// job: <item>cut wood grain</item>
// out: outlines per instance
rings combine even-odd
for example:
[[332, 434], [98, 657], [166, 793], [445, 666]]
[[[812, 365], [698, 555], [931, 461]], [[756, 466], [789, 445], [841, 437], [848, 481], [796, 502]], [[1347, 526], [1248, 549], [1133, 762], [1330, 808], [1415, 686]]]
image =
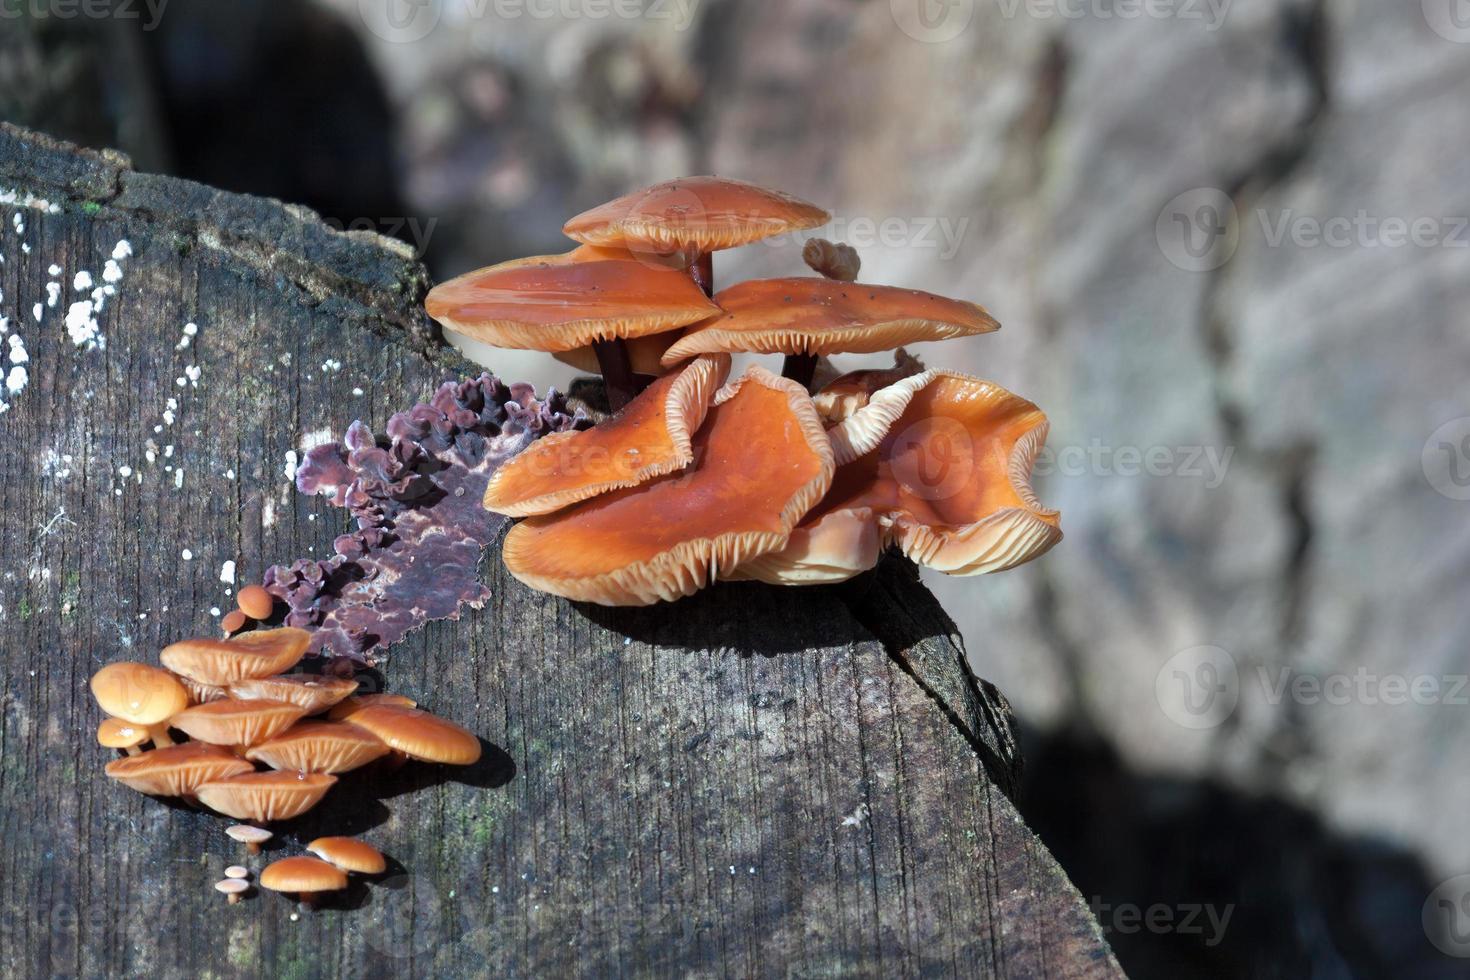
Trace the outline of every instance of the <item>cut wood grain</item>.
[[[281, 828], [269, 859], [324, 833], [363, 834], [394, 859], [388, 876], [311, 915], [268, 893], [230, 907], [210, 887], [243, 853], [212, 816], [128, 792], [104, 779], [87, 677], [106, 661], [154, 660], [167, 642], [219, 628], [212, 608], [229, 609], [221, 565], [236, 561], [240, 583], [256, 581], [267, 564], [329, 553], [343, 514], [293, 490], [287, 455], [359, 418], [377, 426], [446, 379], [474, 370], [441, 344], [419, 307], [428, 277], [408, 254], [377, 237], [336, 234], [302, 209], [131, 171], [125, 159], [0, 127], [0, 189], [18, 192], [0, 211], [0, 313], [23, 339], [30, 379], [1, 417], [0, 590], [0, 974], [7, 976], [908, 976], [1113, 977], [1121, 974], [1085, 904], [1007, 797], [1019, 764], [1005, 700], [969, 675], [952, 623], [901, 561], [840, 588], [778, 589], [756, 584], [724, 584], [678, 604], [631, 610], [582, 606], [525, 589], [488, 553], [481, 570], [493, 598], [459, 622], [435, 622], [391, 649], [381, 671], [387, 686], [479, 732], [490, 748], [467, 772], [419, 766], [347, 776], [319, 810]], [[64, 325], [79, 270], [98, 279], [122, 239], [132, 250], [97, 322], [106, 346], [75, 347]], [[60, 301], [46, 307], [48, 281], [61, 284]]]

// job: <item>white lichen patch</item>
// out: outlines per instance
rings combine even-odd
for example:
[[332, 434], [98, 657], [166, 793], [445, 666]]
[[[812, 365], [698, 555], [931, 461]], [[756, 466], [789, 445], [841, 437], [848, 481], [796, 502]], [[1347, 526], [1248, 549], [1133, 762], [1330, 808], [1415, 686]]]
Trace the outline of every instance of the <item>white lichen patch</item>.
[[183, 328], [181, 337], [175, 349], [181, 351], [187, 349], [198, 332], [198, 327], [196, 323], [191, 322], [185, 324]]
[[23, 391], [29, 381], [27, 369], [21, 365], [16, 365], [11, 368], [6, 377], [6, 391], [12, 398]]
[[[10, 362], [15, 365], [24, 364], [30, 360], [24, 345], [23, 338], [18, 334], [11, 334], [7, 340], [9, 351], [8, 357]], [[3, 321], [0, 321], [0, 326], [3, 326]], [[1, 328], [0, 333], [5, 332]]]
[[74, 346], [90, 349], [102, 346], [103, 340], [98, 322], [94, 314], [94, 304], [88, 299], [71, 304], [66, 315], [65, 326], [68, 336]]
[[333, 441], [334, 437], [331, 428], [323, 428], [305, 433], [301, 437], [299, 443], [299, 450], [304, 453], [309, 451], [317, 446]]
[[236, 580], [236, 563], [232, 560], [227, 560], [222, 564], [219, 579], [220, 581], [228, 585], [233, 585]]
[[83, 270], [76, 273], [73, 282], [73, 290], [79, 292], [84, 292], [92, 289], [94, 285], [92, 277], [89, 271]]
[[340, 361], [335, 359], [329, 359], [322, 363], [321, 370], [325, 373], [336, 373], [341, 371], [342, 365]]
[[285, 454], [285, 465], [283, 470], [284, 474], [288, 481], [294, 481], [299, 460], [298, 453], [294, 450], [288, 450]]
[[60, 283], [53, 281], [46, 284], [46, 290], [47, 294], [46, 305], [49, 308], [55, 308], [60, 298], [62, 290]]

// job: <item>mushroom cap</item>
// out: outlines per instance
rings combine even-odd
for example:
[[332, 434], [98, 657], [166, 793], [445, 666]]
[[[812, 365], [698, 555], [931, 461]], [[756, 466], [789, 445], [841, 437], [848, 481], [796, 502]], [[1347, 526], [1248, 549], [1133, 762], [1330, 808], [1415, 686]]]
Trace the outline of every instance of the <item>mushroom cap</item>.
[[305, 708], [290, 702], [261, 699], [246, 699], [233, 697], [191, 707], [173, 717], [170, 724], [198, 741], [223, 746], [251, 746], [267, 740], [288, 728], [305, 715]]
[[502, 547], [505, 565], [517, 579], [539, 590], [605, 605], [645, 605], [690, 594], [749, 559], [784, 547], [794, 525], [828, 490], [834, 467], [831, 448], [807, 392], [798, 384], [753, 366], [743, 377], [721, 389], [694, 441], [695, 462], [685, 470], [587, 500], [550, 516], [528, 518], [509, 532]]
[[351, 837], [340, 836], [321, 837], [306, 845], [306, 849], [328, 862], [345, 871], [366, 874], [379, 874], [386, 870], [387, 864], [384, 855], [371, 845]]
[[422, 761], [454, 765], [471, 765], [480, 758], [481, 746], [478, 737], [462, 727], [424, 711], [387, 704], [378, 704], [365, 707], [352, 714], [350, 723], [371, 732], [395, 751]]
[[488, 484], [483, 503], [487, 509], [511, 516], [547, 514], [588, 498], [623, 487], [634, 486], [661, 475], [685, 468], [693, 459], [691, 439], [706, 417], [712, 396], [725, 381], [731, 364], [728, 354], [694, 360], [686, 369], [659, 378], [612, 417], [588, 430], [556, 433], [543, 437], [498, 468]]
[[739, 567], [728, 577], [737, 580], [747, 579], [787, 586], [825, 584], [846, 581], [876, 566], [885, 545], [886, 530], [870, 507], [844, 507], [833, 511], [810, 514], [794, 529], [786, 547], [778, 551], [752, 559]]
[[137, 755], [117, 759], [107, 764], [104, 771], [107, 776], [136, 791], [159, 796], [193, 796], [202, 784], [252, 772], [254, 767], [225, 748], [196, 742], [154, 749]]
[[[669, 368], [663, 365], [661, 358], [668, 348], [683, 335], [683, 327], [658, 333], [624, 340], [632, 371], [636, 374], [659, 376], [669, 373]], [[552, 356], [557, 360], [583, 372], [599, 376], [603, 370], [593, 346], [583, 346], [565, 351], [553, 352]]]
[[227, 877], [215, 883], [214, 889], [225, 894], [240, 894], [248, 890], [251, 886], [249, 882], [242, 877]]
[[315, 806], [336, 781], [337, 777], [327, 774], [271, 771], [267, 772], [252, 772], [207, 782], [197, 787], [195, 794], [201, 802], [218, 812], [240, 820], [277, 821], [290, 819], [303, 813]]
[[227, 827], [225, 831], [226, 835], [239, 842], [260, 844], [269, 840], [274, 836], [272, 832], [266, 829], [244, 824], [238, 824]]
[[923, 364], [901, 347], [894, 353], [895, 363], [892, 368], [858, 370], [839, 376], [822, 387], [813, 397], [818, 413], [829, 426], [849, 417], [868, 403], [873, 394], [889, 386], [923, 371]]
[[245, 758], [263, 763], [276, 770], [310, 772], [339, 773], [353, 770], [388, 753], [390, 748], [369, 731], [351, 724], [327, 721], [323, 722], [304, 722], [250, 748], [245, 754]]
[[417, 702], [405, 695], [387, 692], [351, 696], [340, 702], [327, 713], [327, 721], [341, 721], [349, 719], [352, 715], [366, 707], [381, 704], [409, 708], [417, 708]]
[[663, 364], [670, 365], [700, 353], [731, 352], [801, 354], [872, 353], [915, 342], [943, 340], [992, 332], [1000, 326], [981, 306], [916, 290], [807, 277], [751, 280], [719, 292], [714, 300], [726, 312], [689, 330], [663, 354]]
[[188, 692], [191, 704], [201, 704], [222, 699], [230, 696], [230, 690], [223, 686], [203, 684], [183, 675], [178, 675], [178, 679]]
[[249, 869], [240, 865], [232, 865], [225, 868], [224, 872], [227, 878], [234, 879], [246, 879], [249, 875]]
[[134, 748], [150, 740], [151, 736], [147, 727], [117, 718], [107, 718], [100, 723], [97, 732], [97, 742], [105, 748], [126, 749]]
[[346, 873], [331, 864], [314, 857], [294, 856], [278, 860], [265, 867], [258, 878], [260, 886], [273, 891], [296, 894], [339, 890], [347, 886]]
[[606, 339], [642, 337], [672, 330], [710, 317], [720, 311], [686, 270], [643, 261], [626, 252], [583, 248], [565, 254], [519, 259], [467, 273], [433, 288], [425, 301], [426, 311], [444, 327], [496, 347], [556, 352], [576, 350]]
[[973, 575], [1008, 569], [1040, 555], [1061, 540], [1058, 511], [1043, 508], [1029, 482], [1035, 460], [1045, 440], [1048, 422], [1038, 407], [994, 384], [956, 372], [928, 371], [897, 383], [873, 395], [869, 404], [830, 431], [834, 453], [840, 462], [832, 492], [816, 510], [817, 515], [846, 507], [870, 506], [888, 528], [887, 537], [912, 561], [953, 575]]
[[164, 649], [159, 658], [168, 668], [201, 684], [219, 686], [226, 686], [242, 680], [280, 674], [294, 666], [305, 653], [310, 643], [310, 633], [292, 626], [268, 630], [257, 630], [226, 639], [198, 638], [177, 642]]
[[232, 697], [276, 700], [294, 703], [303, 708], [307, 716], [323, 712], [352, 694], [360, 684], [354, 679], [311, 674], [290, 674], [271, 677], [247, 679], [230, 685], [229, 692]]
[[562, 230], [569, 238], [592, 245], [621, 247], [658, 254], [680, 254], [690, 262], [701, 253], [736, 247], [783, 233], [817, 227], [830, 221], [829, 212], [792, 196], [739, 180], [710, 176], [695, 176], [664, 182], [628, 194], [571, 218]]
[[129, 662], [119, 662], [106, 665], [94, 674], [90, 682], [91, 690], [99, 705], [107, 715], [140, 725], [157, 725], [189, 706], [189, 694], [178, 679], [166, 670], [148, 665]]
[[252, 619], [259, 621], [270, 617], [274, 609], [274, 599], [264, 587], [258, 584], [250, 584], [240, 589], [237, 598], [237, 605], [240, 611]]

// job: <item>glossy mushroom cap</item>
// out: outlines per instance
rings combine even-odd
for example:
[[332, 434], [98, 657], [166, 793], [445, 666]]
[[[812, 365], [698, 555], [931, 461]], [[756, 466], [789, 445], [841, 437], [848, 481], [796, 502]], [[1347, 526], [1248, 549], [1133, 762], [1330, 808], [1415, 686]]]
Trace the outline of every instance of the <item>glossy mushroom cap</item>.
[[251, 846], [253, 851], [258, 850], [259, 845], [268, 841], [274, 836], [272, 832], [263, 828], [242, 824], [226, 827], [225, 833], [232, 839]]
[[328, 862], [345, 871], [366, 874], [379, 874], [386, 870], [386, 860], [382, 853], [367, 843], [350, 837], [334, 836], [319, 838], [308, 844], [306, 849]]
[[313, 857], [296, 856], [281, 859], [270, 864], [260, 873], [259, 882], [261, 887], [278, 892], [301, 894], [339, 890], [346, 887], [347, 879], [345, 872], [329, 863]]
[[150, 740], [150, 734], [147, 727], [117, 718], [107, 718], [100, 723], [97, 732], [97, 741], [101, 747], [133, 751], [142, 744]]
[[731, 358], [721, 355], [695, 360], [682, 370], [658, 379], [611, 418], [588, 430], [556, 433], [543, 437], [499, 468], [491, 478], [483, 501], [486, 509], [511, 516], [551, 513], [577, 502], [619, 488], [633, 486], [664, 474], [683, 469], [693, 460], [691, 439], [706, 417], [712, 397], [728, 376]]
[[198, 786], [196, 792], [198, 799], [215, 811], [240, 820], [274, 821], [291, 819], [314, 807], [337, 780], [335, 776], [317, 773], [273, 772], [248, 773], [211, 781]]
[[454, 765], [470, 765], [479, 760], [481, 752], [480, 740], [472, 733], [448, 721], [424, 711], [385, 704], [364, 707], [351, 716], [350, 724], [367, 730], [387, 744], [393, 750], [422, 761]]
[[517, 579], [542, 591], [607, 605], [644, 605], [689, 595], [750, 558], [784, 547], [794, 525], [828, 491], [834, 467], [831, 448], [808, 394], [800, 385], [753, 366], [743, 377], [722, 389], [694, 441], [695, 463], [684, 471], [593, 498], [550, 516], [531, 518], [512, 529], [502, 546], [505, 565]]
[[742, 181], [712, 176], [697, 176], [664, 182], [639, 190], [575, 216], [562, 229], [569, 238], [592, 245], [624, 247], [640, 253], [679, 254], [690, 263], [702, 253], [736, 247], [776, 235], [820, 226], [830, 220], [829, 212], [794, 197]]
[[156, 749], [136, 755], [114, 760], [105, 767], [105, 775], [136, 791], [159, 796], [193, 796], [202, 784], [251, 772], [254, 767], [225, 748], [196, 742]]
[[332, 708], [327, 714], [327, 721], [347, 721], [352, 715], [366, 707], [374, 705], [389, 705], [406, 708], [417, 708], [417, 702], [404, 695], [393, 693], [377, 693], [373, 694], [355, 695], [347, 698]]
[[160, 724], [189, 705], [189, 695], [179, 680], [166, 670], [138, 663], [120, 662], [106, 665], [91, 677], [91, 690], [99, 705], [106, 714], [135, 724], [148, 726]]
[[309, 772], [342, 773], [358, 768], [388, 753], [390, 748], [369, 731], [351, 724], [327, 721], [299, 724], [268, 740], [254, 746], [245, 753], [245, 758], [263, 763], [276, 770]]
[[461, 275], [432, 289], [425, 302], [429, 315], [448, 329], [496, 347], [554, 352], [572, 351], [603, 340], [651, 336], [705, 319], [720, 311], [686, 271], [640, 260], [627, 253], [582, 248], [563, 255], [520, 259]]
[[297, 704], [273, 700], [228, 698], [196, 706], [181, 712], [170, 721], [172, 725], [198, 741], [225, 746], [250, 746], [264, 741], [295, 724], [306, 712]]
[[858, 370], [839, 376], [822, 387], [813, 397], [818, 413], [829, 426], [844, 420], [866, 405], [875, 393], [906, 378], [921, 373], [924, 369], [922, 362], [900, 347], [894, 354], [895, 365], [891, 368]]
[[247, 679], [281, 674], [295, 665], [305, 653], [310, 643], [310, 635], [307, 631], [290, 627], [268, 630], [257, 630], [227, 639], [197, 638], [178, 642], [164, 649], [159, 659], [170, 669], [203, 685], [226, 686]]
[[[871, 507], [847, 506], [825, 511], [820, 503], [793, 531], [786, 548], [755, 558], [742, 565], [728, 576], [733, 580], [757, 580], [776, 585], [793, 586], [834, 583], [846, 581], [876, 566], [885, 546], [887, 531]], [[839, 467], [837, 479], [841, 479], [842, 471]]]
[[259, 621], [270, 617], [274, 609], [274, 599], [263, 586], [256, 584], [251, 584], [241, 588], [237, 596], [237, 603], [239, 610], [252, 619]]
[[992, 332], [1000, 326], [981, 306], [916, 290], [812, 278], [750, 280], [720, 292], [714, 299], [726, 312], [688, 331], [666, 351], [662, 361], [668, 366], [700, 353], [732, 352], [803, 354], [869, 353], [888, 350], [913, 342], [943, 340]]
[[289, 674], [271, 677], [249, 679], [231, 684], [228, 692], [235, 698], [264, 699], [294, 703], [303, 708], [306, 715], [319, 714], [351, 695], [359, 687], [359, 682], [354, 679], [311, 674]]
[[250, 889], [250, 883], [242, 877], [227, 877], [215, 883], [214, 889], [228, 896], [232, 904], [238, 901], [241, 895]]

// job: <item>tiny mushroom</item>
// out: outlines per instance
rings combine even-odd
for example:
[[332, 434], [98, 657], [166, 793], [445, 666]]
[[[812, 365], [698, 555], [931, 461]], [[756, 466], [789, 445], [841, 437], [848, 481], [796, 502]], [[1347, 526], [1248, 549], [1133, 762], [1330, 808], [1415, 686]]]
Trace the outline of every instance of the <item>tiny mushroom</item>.
[[272, 615], [274, 607], [274, 599], [262, 585], [252, 584], [246, 586], [239, 591], [237, 598], [237, 604], [241, 612], [253, 620], [260, 621], [266, 620]]
[[235, 609], [225, 615], [221, 620], [221, 629], [227, 636], [236, 633], [244, 629], [248, 622], [248, 618], [242, 610]]
[[225, 748], [196, 742], [156, 749], [133, 756], [119, 758], [107, 764], [104, 771], [107, 776], [136, 791], [152, 795], [175, 797], [193, 797], [202, 784], [252, 772], [254, 767]]
[[359, 682], [354, 679], [312, 674], [291, 674], [271, 677], [247, 679], [230, 685], [229, 691], [232, 696], [240, 698], [265, 699], [294, 703], [303, 708], [306, 715], [319, 714], [351, 695], [359, 687]]
[[643, 261], [626, 251], [582, 247], [564, 255], [520, 259], [468, 273], [433, 288], [425, 301], [428, 314], [448, 329], [492, 346], [555, 353], [595, 347], [614, 410], [621, 407], [634, 394], [632, 371], [624, 340], [669, 332], [720, 312], [685, 270]]
[[312, 636], [305, 630], [289, 627], [267, 630], [257, 630], [227, 639], [197, 638], [177, 642], [164, 649], [159, 658], [166, 667], [203, 685], [226, 686], [246, 679], [280, 674], [294, 666], [307, 651]]
[[511, 516], [545, 514], [615, 489], [637, 485], [658, 476], [685, 468], [693, 460], [692, 437], [705, 420], [713, 394], [725, 381], [731, 364], [728, 354], [694, 360], [688, 367], [660, 378], [631, 401], [618, 414], [591, 429], [546, 435], [497, 469], [488, 485], [483, 502], [486, 509]]
[[242, 879], [249, 877], [249, 871], [246, 867], [238, 865], [232, 865], [225, 868], [225, 874], [226, 878], [233, 878]]
[[147, 728], [150, 740], [157, 746], [169, 746], [173, 744], [168, 734], [168, 719], [189, 705], [189, 694], [177, 677], [166, 670], [138, 663], [120, 662], [106, 665], [91, 677], [91, 689], [99, 705], [107, 715]]
[[509, 532], [502, 547], [505, 565], [517, 579], [542, 591], [605, 605], [645, 605], [689, 595], [749, 559], [784, 547], [795, 524], [828, 491], [834, 467], [831, 447], [806, 390], [798, 384], [755, 367], [716, 394], [707, 420], [694, 439], [695, 461], [687, 470], [587, 500], [551, 515], [527, 519]]
[[379, 874], [386, 870], [387, 864], [384, 855], [371, 845], [351, 837], [339, 836], [317, 838], [307, 845], [306, 849], [326, 861], [345, 871], [370, 875]]
[[329, 710], [326, 717], [330, 721], [339, 721], [348, 720], [354, 714], [364, 708], [373, 705], [389, 705], [407, 708], [417, 708], [417, 702], [404, 695], [393, 693], [377, 693], [349, 696]]
[[215, 884], [214, 889], [228, 896], [228, 904], [236, 904], [241, 901], [242, 896], [251, 887], [249, 882], [240, 877], [226, 877]]
[[917, 341], [936, 341], [993, 332], [1000, 326], [981, 306], [916, 290], [809, 277], [750, 280], [721, 291], [714, 298], [725, 312], [686, 332], [662, 357], [667, 366], [697, 354], [721, 352], [778, 353], [787, 355], [786, 375], [804, 385], [809, 384], [819, 355], [879, 352]]
[[150, 738], [147, 726], [134, 724], [118, 718], [108, 717], [99, 724], [97, 735], [98, 742], [102, 747], [125, 750], [129, 756], [135, 756], [140, 754], [139, 746]]
[[264, 828], [243, 824], [236, 824], [227, 827], [225, 833], [233, 839], [246, 845], [248, 853], [257, 855], [260, 851], [262, 844], [268, 841], [274, 836], [272, 832]]
[[222, 746], [251, 746], [264, 741], [294, 724], [307, 713], [300, 705], [291, 702], [261, 699], [225, 698], [189, 708], [174, 716], [170, 724], [199, 741]]
[[259, 880], [261, 887], [274, 891], [296, 895], [301, 904], [309, 907], [314, 905], [320, 893], [341, 890], [347, 886], [347, 878], [345, 872], [331, 864], [314, 857], [297, 856], [280, 859], [267, 866], [261, 873]]
[[201, 802], [218, 812], [236, 819], [269, 822], [290, 819], [307, 811], [317, 804], [337, 780], [335, 776], [317, 773], [270, 772], [251, 772], [205, 783], [197, 787], [195, 794]]
[[245, 753], [245, 759], [264, 763], [277, 770], [308, 772], [341, 773], [358, 768], [388, 753], [390, 747], [370, 732], [353, 724], [327, 721], [301, 723], [272, 738], [254, 746]]
[[427, 762], [455, 765], [470, 765], [479, 760], [481, 752], [480, 741], [474, 734], [453, 723], [424, 711], [379, 703], [363, 708], [351, 715], [350, 724], [367, 730], [401, 755]]

